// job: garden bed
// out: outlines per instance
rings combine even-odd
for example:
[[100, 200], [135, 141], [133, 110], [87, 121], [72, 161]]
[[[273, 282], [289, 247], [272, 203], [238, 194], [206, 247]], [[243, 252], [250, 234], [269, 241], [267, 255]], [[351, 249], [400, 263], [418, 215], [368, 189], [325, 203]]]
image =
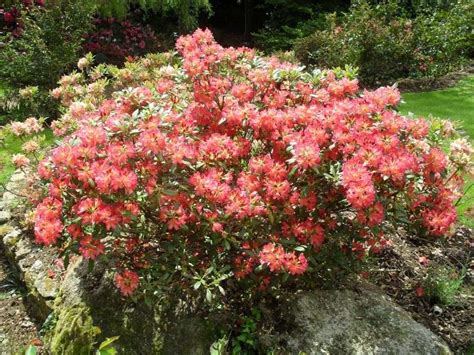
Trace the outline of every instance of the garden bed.
[[[28, 288], [28, 299], [39, 320], [46, 323], [44, 341], [53, 353], [89, 353], [109, 337], [120, 337], [114, 345], [125, 353], [190, 353], [175, 350], [184, 343], [173, 334], [197, 341], [206, 354], [213, 341], [224, 339], [232, 353], [279, 352], [373, 353], [377, 349], [397, 353], [450, 353], [443, 341], [392, 302], [389, 296], [353, 276], [369, 277], [421, 321], [446, 338], [457, 352], [471, 347], [472, 232], [459, 232], [456, 241], [442, 239], [451, 232], [456, 221], [456, 200], [462, 192], [462, 176], [468, 173], [472, 150], [467, 140], [456, 137], [449, 121], [405, 118], [393, 110], [401, 99], [396, 88], [385, 87], [361, 93], [351, 70], [302, 73], [300, 67], [255, 55], [254, 51], [219, 47], [208, 30], [178, 39], [176, 53], [150, 56], [113, 69], [115, 81], [104, 85], [102, 67], [93, 68], [92, 55], [79, 60], [80, 71], [62, 79], [55, 92], [68, 112], [52, 125], [57, 135], [72, 134], [40, 162], [36, 161], [39, 142], [27, 141], [23, 150], [30, 156], [16, 155], [13, 160], [19, 169], [38, 172], [40, 178], [15, 173], [7, 187], [1, 209], [13, 229], [2, 236], [5, 254]], [[23, 138], [41, 131], [41, 122], [32, 118], [11, 125], [11, 132]], [[199, 327], [206, 335], [185, 327], [173, 330], [182, 315], [204, 315]], [[276, 303], [266, 323], [262, 300]], [[286, 303], [296, 305], [285, 318], [277, 318]], [[266, 324], [276, 343], [262, 343]], [[214, 313], [231, 315], [222, 322], [211, 322]], [[15, 191], [30, 198], [15, 200]], [[74, 86], [74, 96], [69, 96], [71, 84], [81, 82]], [[60, 250], [65, 260], [59, 259], [54, 250]], [[16, 207], [24, 207], [14, 220]], [[371, 262], [382, 251], [382, 260]]]
[[438, 78], [424, 78], [416, 79], [408, 78], [399, 80], [397, 83], [398, 88], [403, 92], [423, 92], [436, 90], [440, 90], [453, 87], [457, 85], [461, 80], [466, 78], [474, 73], [474, 67], [472, 64], [461, 70], [453, 72]]
[[[383, 252], [381, 256], [369, 270], [368, 276], [372, 282], [379, 286], [417, 321], [423, 324], [442, 337], [456, 354], [465, 354], [472, 350], [472, 335], [474, 331], [474, 311], [472, 307], [474, 284], [474, 266], [471, 260], [474, 249], [474, 235], [470, 229], [459, 227], [454, 236], [446, 241], [433, 241], [429, 243], [415, 236], [392, 235], [393, 244]], [[40, 249], [34, 247], [27, 234], [21, 232], [14, 247], [8, 247], [8, 241], [13, 238], [3, 238], [3, 242], [7, 241], [8, 253], [0, 249], [1, 266], [0, 276], [3, 280], [7, 279], [10, 283], [12, 273], [6, 270], [18, 270], [18, 274], [23, 283], [16, 281], [14, 288], [9, 289], [8, 297], [0, 299], [0, 306], [9, 310], [2, 312], [1, 323], [3, 327], [1, 331], [7, 334], [8, 339], [16, 339], [15, 347], [19, 349], [32, 343], [38, 346], [42, 344], [38, 334], [37, 326], [29, 315], [34, 313], [39, 325], [46, 319], [47, 312], [39, 312], [47, 302], [52, 307], [51, 299], [45, 294], [34, 297], [30, 295], [38, 295], [37, 282], [30, 282], [28, 275], [32, 275], [33, 264], [27, 260], [41, 259], [44, 265], [52, 265], [57, 257], [52, 248]], [[462, 285], [450, 304], [443, 304], [429, 301], [425, 296], [417, 295], [417, 290], [427, 276], [430, 265], [450, 266], [459, 273], [466, 269]], [[51, 270], [50, 275], [35, 273], [42, 280], [52, 277], [58, 282], [64, 282], [64, 275], [58, 270]], [[105, 321], [104, 313], [91, 314], [94, 321]], [[25, 256], [18, 248], [35, 248], [29, 255]], [[90, 292], [95, 288], [103, 289], [96, 279], [94, 288], [84, 288]], [[26, 287], [26, 294], [20, 293], [22, 285]], [[10, 265], [6, 265], [6, 254], [11, 255], [8, 259]], [[27, 293], [31, 297], [24, 297]]]
[[[472, 306], [474, 301], [474, 264], [471, 259], [474, 252], [474, 235], [471, 229], [459, 227], [454, 236], [444, 241], [432, 241], [428, 243], [414, 236], [408, 237], [393, 236], [393, 245], [385, 250], [370, 273], [371, 280], [378, 285], [417, 320], [431, 329], [448, 343], [452, 351], [461, 354], [470, 354], [474, 349], [474, 310]], [[423, 280], [430, 276], [439, 280], [443, 277], [438, 270], [449, 270], [453, 273], [451, 281], [452, 286], [465, 272], [462, 283], [449, 304], [444, 304], [439, 301], [428, 299], [426, 294], [430, 291], [423, 287]], [[435, 264], [438, 268], [436, 275], [432, 269]], [[446, 292], [449, 286], [448, 282], [444, 287]]]

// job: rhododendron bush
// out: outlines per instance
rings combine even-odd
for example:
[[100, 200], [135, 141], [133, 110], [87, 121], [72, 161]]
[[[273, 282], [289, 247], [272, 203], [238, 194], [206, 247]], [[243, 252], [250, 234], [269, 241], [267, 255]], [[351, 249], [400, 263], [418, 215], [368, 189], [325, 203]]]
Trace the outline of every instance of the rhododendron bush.
[[[66, 253], [77, 253], [90, 260], [104, 259], [116, 273], [115, 283], [124, 295], [133, 294], [140, 285], [167, 285], [185, 292], [203, 292], [209, 300], [234, 288], [268, 290], [288, 284], [309, 285], [335, 261], [341, 259], [338, 268], [378, 252], [390, 242], [390, 233], [394, 228], [414, 226], [434, 237], [445, 235], [456, 220], [455, 201], [462, 186], [460, 175], [469, 163], [469, 149], [465, 143], [457, 141], [456, 160], [446, 156], [436, 142], [444, 128], [433, 129], [426, 120], [401, 117], [394, 109], [400, 100], [398, 90], [390, 87], [360, 92], [357, 81], [331, 71], [307, 73], [301, 67], [260, 56], [248, 48], [224, 48], [217, 44], [209, 31], [198, 30], [192, 35], [178, 38], [175, 52], [127, 63], [121, 70], [101, 66], [89, 69], [83, 60], [80, 72], [65, 77], [54, 93], [68, 109], [61, 121], [54, 123], [54, 131], [64, 139], [39, 165], [38, 174], [44, 182], [47, 196], [37, 205], [34, 230], [37, 242], [47, 245], [60, 245]], [[110, 89], [124, 88], [108, 96]]]

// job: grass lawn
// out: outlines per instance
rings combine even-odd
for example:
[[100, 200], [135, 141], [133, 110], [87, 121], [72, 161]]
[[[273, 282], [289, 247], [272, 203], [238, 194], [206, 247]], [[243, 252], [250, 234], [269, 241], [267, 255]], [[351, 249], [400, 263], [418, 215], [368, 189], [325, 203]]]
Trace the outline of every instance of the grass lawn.
[[[12, 135], [8, 135], [3, 143], [4, 144], [0, 144], [0, 183], [6, 183], [15, 170], [15, 168], [11, 161], [13, 155], [21, 152], [21, 147], [24, 142], [17, 137]], [[39, 135], [43, 135], [47, 138], [42, 144], [51, 144], [54, 140], [54, 136], [50, 130], [46, 130]], [[4, 88], [0, 82], [0, 98], [4, 92]], [[2, 121], [2, 117], [0, 115], [0, 122]]]
[[[474, 140], [474, 75], [462, 79], [455, 87], [442, 90], [438, 90], [429, 92], [409, 93], [402, 94], [402, 97], [405, 102], [400, 105], [400, 111], [404, 114], [411, 112], [418, 116], [433, 116], [452, 120], [459, 123], [462, 132], [469, 136], [471, 140]], [[460, 223], [468, 226], [474, 229], [474, 179], [467, 177], [466, 188], [466, 193], [458, 205], [458, 214]]]
[[453, 120], [459, 122], [462, 130], [474, 141], [474, 74], [463, 79], [454, 87], [446, 89], [427, 92], [411, 93], [406, 93], [401, 96], [405, 102], [399, 106], [401, 113], [406, 114], [410, 111], [416, 115], [426, 117], [430, 114], [436, 117]]

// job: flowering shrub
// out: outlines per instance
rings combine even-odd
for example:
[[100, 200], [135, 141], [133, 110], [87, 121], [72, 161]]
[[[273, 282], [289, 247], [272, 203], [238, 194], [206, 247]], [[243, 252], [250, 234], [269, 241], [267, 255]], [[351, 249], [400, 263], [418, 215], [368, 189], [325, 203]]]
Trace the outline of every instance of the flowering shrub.
[[92, 53], [104, 55], [109, 62], [113, 62], [122, 63], [125, 57], [132, 56], [139, 56], [149, 52], [158, 50], [158, 41], [154, 32], [150, 27], [139, 24], [135, 24], [127, 20], [117, 20], [114, 18], [106, 18], [104, 19], [98, 18], [94, 20], [95, 25], [95, 29], [92, 33], [88, 34], [84, 46], [85, 50]]
[[[444, 128], [431, 128], [426, 120], [402, 117], [393, 109], [401, 98], [396, 89], [388, 87], [360, 92], [356, 81], [330, 71], [305, 73], [301, 67], [272, 58], [259, 57], [248, 48], [224, 48], [217, 44], [209, 31], [198, 30], [192, 35], [179, 38], [176, 45], [177, 53], [145, 58], [113, 73], [103, 66], [88, 70], [87, 60], [81, 62], [83, 71], [64, 78], [54, 94], [69, 108], [64, 118], [53, 125], [56, 133], [64, 136], [63, 141], [39, 164], [38, 173], [45, 183], [46, 197], [37, 205], [34, 230], [37, 242], [46, 245], [61, 245], [66, 253], [78, 253], [91, 260], [102, 258], [116, 271], [115, 282], [124, 295], [130, 295], [139, 287], [164, 285], [183, 294], [203, 291], [209, 302], [220, 293], [226, 295], [235, 287], [239, 298], [245, 288], [271, 290], [289, 283], [312, 285], [315, 277], [335, 264], [339, 268], [377, 252], [390, 242], [390, 230], [402, 226], [417, 226], [434, 237], [446, 234], [457, 218], [453, 203], [462, 186], [461, 172], [469, 167], [470, 158], [454, 161], [444, 154], [436, 142]], [[111, 80], [105, 80], [106, 72], [126, 88], [105, 99]]]

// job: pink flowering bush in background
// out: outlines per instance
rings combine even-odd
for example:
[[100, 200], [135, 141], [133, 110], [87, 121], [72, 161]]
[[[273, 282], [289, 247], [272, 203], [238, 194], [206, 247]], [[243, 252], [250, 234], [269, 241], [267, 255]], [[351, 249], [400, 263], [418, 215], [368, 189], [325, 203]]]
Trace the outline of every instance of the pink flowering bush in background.
[[268, 57], [261, 57], [248, 48], [224, 48], [217, 44], [209, 31], [198, 30], [194, 34], [179, 38], [176, 45], [177, 52], [151, 56], [125, 65], [124, 69], [90, 68], [88, 59], [81, 62], [81, 72], [65, 77], [53, 93], [68, 109], [62, 119], [53, 124], [54, 131], [64, 139], [39, 165], [38, 170], [46, 195], [36, 207], [34, 227], [37, 243], [61, 246], [65, 253], [81, 254], [85, 259], [106, 261], [116, 274], [115, 282], [123, 295], [131, 295], [140, 287], [145, 290], [162, 286], [214, 300], [219, 294], [224, 300], [234, 289], [241, 298], [245, 289], [269, 291], [292, 285], [308, 287], [330, 269], [335, 272], [348, 268], [390, 243], [390, 234], [399, 227], [413, 228], [434, 238], [447, 235], [456, 219], [454, 204], [462, 187], [461, 173], [468, 168], [470, 151], [467, 142], [456, 142], [456, 160], [442, 152], [438, 139], [445, 130], [431, 127], [426, 120], [403, 117], [394, 110], [401, 98], [396, 88], [383, 87], [373, 91], [360, 91], [357, 80], [342, 71], [304, 72], [303, 68]]
[[8, 6], [0, 5], [0, 30], [11, 33], [15, 37], [21, 36], [23, 29], [23, 23], [21, 18], [22, 12], [27, 13], [32, 10], [40, 8], [45, 5], [45, 0], [22, 0], [20, 1], [16, 1]]
[[129, 56], [139, 56], [152, 51], [156, 51], [160, 48], [157, 36], [151, 28], [147, 26], [127, 20], [120, 20], [113, 18], [95, 18], [94, 23], [95, 27], [93, 31], [87, 35], [83, 46], [86, 52], [103, 55], [108, 62], [117, 63], [122, 63], [124, 59]]

